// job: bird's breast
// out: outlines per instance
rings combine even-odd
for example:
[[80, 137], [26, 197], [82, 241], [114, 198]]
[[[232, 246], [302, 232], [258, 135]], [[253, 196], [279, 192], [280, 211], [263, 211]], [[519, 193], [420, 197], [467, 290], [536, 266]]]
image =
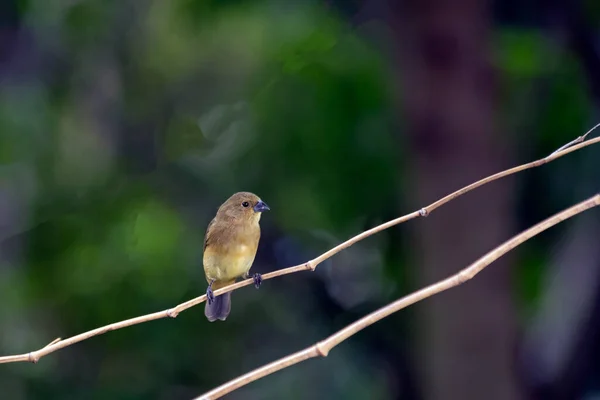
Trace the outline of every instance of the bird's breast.
[[223, 280], [229, 280], [237, 278], [241, 276], [249, 270], [254, 260], [257, 248], [257, 243], [252, 243], [248, 241], [233, 240], [227, 243], [223, 243], [218, 246], [210, 246], [205, 249], [204, 260], [204, 265], [207, 275], [210, 279]]

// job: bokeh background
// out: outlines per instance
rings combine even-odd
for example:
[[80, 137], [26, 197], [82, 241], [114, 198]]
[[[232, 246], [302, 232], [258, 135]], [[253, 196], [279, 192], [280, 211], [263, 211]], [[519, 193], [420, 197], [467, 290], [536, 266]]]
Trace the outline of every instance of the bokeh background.
[[[201, 266], [203, 233], [218, 206], [235, 191], [248, 190], [259, 194], [273, 209], [262, 218], [263, 236], [253, 270], [262, 273], [304, 262], [361, 231], [421, 207], [483, 176], [545, 156], [600, 121], [600, 7], [597, 1], [340, 0], [336, 1], [232, 0], [3, 0], [0, 4], [0, 355], [19, 354], [42, 347], [57, 337], [68, 337], [112, 322], [168, 308], [204, 293], [206, 286]], [[323, 263], [318, 269], [268, 281], [258, 291], [249, 286], [234, 293], [232, 312], [226, 323], [207, 323], [200, 305], [173, 319], [150, 322], [96, 337], [42, 358], [38, 364], [1, 364], [0, 385], [3, 399], [189, 399], [254, 368], [308, 346], [392, 300], [453, 273], [519, 231], [599, 191], [600, 147], [592, 146], [539, 168], [487, 185], [422, 218], [375, 235]], [[600, 212], [594, 209], [539, 236], [497, 262], [467, 284], [413, 306], [365, 330], [333, 350], [327, 358], [311, 360], [244, 387], [226, 399], [599, 399], [600, 391]]]

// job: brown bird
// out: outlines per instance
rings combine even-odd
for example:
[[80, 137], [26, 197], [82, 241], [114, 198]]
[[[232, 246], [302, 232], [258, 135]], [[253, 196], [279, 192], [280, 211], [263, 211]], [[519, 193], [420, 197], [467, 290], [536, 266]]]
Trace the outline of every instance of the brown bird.
[[[207, 300], [205, 307], [205, 315], [210, 322], [217, 320], [225, 321], [231, 310], [231, 291], [215, 297], [213, 291], [234, 283], [237, 278], [241, 277], [245, 279], [250, 277], [249, 271], [254, 261], [260, 238], [260, 229], [259, 222], [262, 212], [271, 209], [258, 196], [249, 192], [237, 192], [220, 206], [213, 220], [209, 223], [204, 240], [203, 266], [206, 278], [209, 285], [206, 292]], [[262, 276], [256, 272], [253, 276], [255, 287], [259, 288], [262, 281]]]

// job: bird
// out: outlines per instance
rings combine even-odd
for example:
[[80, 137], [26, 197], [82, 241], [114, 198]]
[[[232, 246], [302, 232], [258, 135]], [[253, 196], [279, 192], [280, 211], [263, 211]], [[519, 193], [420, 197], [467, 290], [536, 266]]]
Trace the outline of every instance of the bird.
[[[256, 195], [250, 192], [238, 192], [229, 197], [218, 209], [215, 216], [208, 225], [204, 239], [203, 256], [203, 266], [208, 286], [206, 292], [205, 317], [211, 322], [218, 320], [225, 321], [231, 310], [231, 292], [215, 296], [213, 291], [234, 283], [239, 278], [247, 279], [251, 276], [249, 272], [256, 254], [261, 233], [259, 223], [262, 213], [269, 210], [269, 206]], [[252, 275], [254, 285], [258, 289], [262, 282], [262, 277], [258, 272]]]

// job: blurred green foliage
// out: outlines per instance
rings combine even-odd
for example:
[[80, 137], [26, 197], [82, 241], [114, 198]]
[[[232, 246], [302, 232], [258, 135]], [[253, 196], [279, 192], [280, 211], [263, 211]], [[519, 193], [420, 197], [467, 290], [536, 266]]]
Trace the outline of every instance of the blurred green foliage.
[[[271, 2], [156, 1], [144, 3], [88, 0], [72, 4], [32, 1], [21, 3], [21, 19], [36, 41], [39, 63], [22, 82], [8, 84], [0, 102], [0, 152], [6, 184], [22, 217], [3, 244], [20, 249], [6, 267], [1, 315], [5, 328], [0, 341], [2, 353], [29, 351], [59, 336], [64, 337], [108, 323], [173, 306], [206, 290], [200, 263], [204, 228], [217, 204], [236, 190], [254, 190], [273, 205], [273, 212], [264, 217], [266, 225], [294, 234], [317, 228], [349, 236], [393, 199], [399, 161], [390, 132], [393, 115], [385, 61], [378, 53], [315, 3], [292, 6]], [[11, 365], [0, 374], [0, 385], [10, 388], [11, 398], [188, 398], [225, 379], [323, 336], [330, 329], [304, 329], [312, 313], [308, 309], [286, 322], [285, 314], [295, 306], [273, 287], [260, 293], [278, 300], [265, 300], [250, 291], [234, 295], [234, 312], [228, 324], [207, 324], [200, 309], [189, 310], [174, 321], [153, 322], [96, 338], [44, 358], [37, 366]], [[376, 372], [365, 375], [341, 352], [315, 369], [301, 369], [313, 379], [314, 392], [347, 398], [370, 394], [372, 398], [385, 398]], [[305, 382], [294, 375], [282, 378], [288, 383], [261, 388], [261, 398], [306, 398]], [[338, 366], [339, 382], [314, 371], [329, 370], [331, 363]], [[286, 343], [269, 344], [286, 325]], [[32, 183], [25, 189], [17, 174], [28, 174]], [[351, 190], [361, 181], [361, 193]]]

